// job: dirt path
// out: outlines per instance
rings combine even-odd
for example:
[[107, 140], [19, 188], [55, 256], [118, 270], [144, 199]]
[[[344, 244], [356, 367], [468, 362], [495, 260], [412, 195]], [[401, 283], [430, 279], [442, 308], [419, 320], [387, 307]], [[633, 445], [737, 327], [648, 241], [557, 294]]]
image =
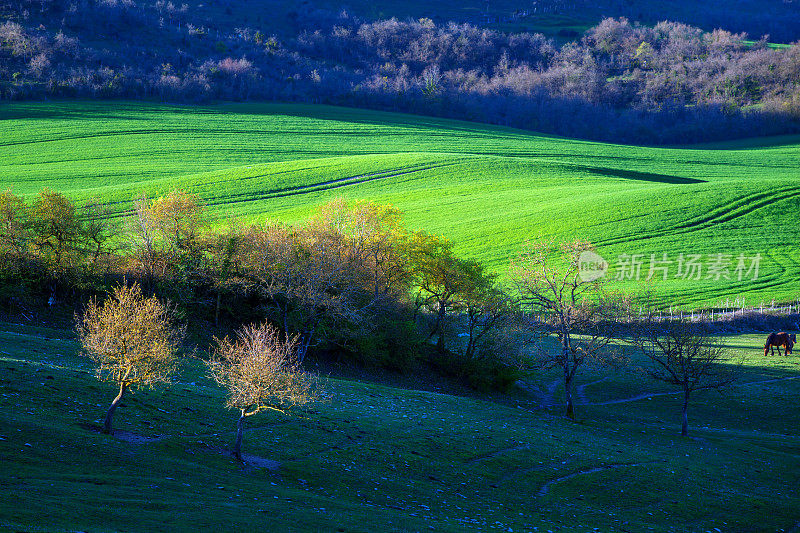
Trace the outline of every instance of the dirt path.
[[603, 465], [582, 470], [554, 479], [545, 483], [540, 489], [536, 495], [540, 497], [545, 496], [552, 486], [559, 483], [582, 475], [586, 475], [607, 470], [629, 467], [635, 467], [653, 463], [655, 461], [647, 461], [649, 462], [633, 463], [624, 463]]
[[518, 382], [518, 386], [535, 396], [539, 404], [540, 408], [544, 408], [558, 405], [555, 401], [554, 397], [557, 389], [562, 383], [563, 379], [556, 379], [547, 385], [546, 389], [539, 384], [522, 381]]
[[[635, 401], [652, 397], [683, 394], [680, 390], [674, 392], [659, 392], [645, 393], [626, 398], [617, 399], [600, 402], [588, 402], [584, 405], [607, 405], [623, 403]], [[737, 384], [733, 387], [740, 387], [772, 383], [790, 380], [800, 379], [800, 376], [789, 376], [791, 377], [776, 378], [751, 382]]]
[[[609, 405], [632, 402], [659, 396], [670, 396], [682, 394], [682, 391], [673, 391], [669, 392], [659, 391], [647, 392], [624, 398], [619, 398], [597, 402], [588, 402], [585, 393], [585, 388], [591, 385], [599, 383], [608, 378], [603, 379], [588, 383], [577, 387], [578, 402], [575, 405], [583, 405], [596, 406]], [[737, 384], [733, 387], [741, 387], [779, 382], [783, 381], [800, 379], [800, 376], [790, 376], [788, 377], [776, 378]], [[555, 403], [553, 400], [553, 394], [560, 380], [557, 380], [548, 387], [548, 401], [540, 402], [542, 408], [564, 406], [564, 403]]]
[[466, 461], [466, 464], [473, 464], [484, 460], [493, 458], [510, 452], [526, 450], [531, 448], [531, 445], [523, 445], [501, 449], [481, 454]]
[[242, 456], [242, 460], [245, 465], [253, 467], [266, 469], [274, 472], [280, 470], [280, 462], [262, 457], [243, 453]]
[[589, 402], [585, 395], [585, 391], [586, 387], [600, 383], [605, 381], [609, 378], [605, 377], [600, 379], [589, 383], [577, 386], [577, 394], [579, 401], [585, 404]]

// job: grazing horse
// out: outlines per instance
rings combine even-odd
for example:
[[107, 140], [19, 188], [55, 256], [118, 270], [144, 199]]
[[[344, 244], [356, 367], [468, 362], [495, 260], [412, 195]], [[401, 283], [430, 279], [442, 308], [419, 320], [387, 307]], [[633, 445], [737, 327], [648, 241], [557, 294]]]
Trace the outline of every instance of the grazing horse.
[[785, 351], [783, 355], [788, 355], [792, 353], [792, 348], [796, 341], [796, 334], [788, 334], [784, 332], [779, 333], [771, 333], [767, 338], [764, 348], [764, 355], [767, 356], [769, 351], [774, 355], [774, 347], [778, 347], [778, 354], [781, 355], [780, 348], [782, 346], [784, 347]]

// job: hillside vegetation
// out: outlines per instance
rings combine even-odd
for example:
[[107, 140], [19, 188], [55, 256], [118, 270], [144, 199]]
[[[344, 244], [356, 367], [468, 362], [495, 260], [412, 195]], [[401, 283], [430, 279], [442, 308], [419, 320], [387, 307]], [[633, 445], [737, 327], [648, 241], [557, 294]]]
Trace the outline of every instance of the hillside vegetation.
[[[343, 105], [444, 116], [593, 139], [654, 144], [707, 141], [798, 132], [800, 52], [796, 46], [771, 47], [750, 1], [715, 9], [754, 23], [752, 35], [730, 31], [749, 24], [693, 26], [680, 21], [697, 6], [685, 3], [654, 18], [644, 13], [662, 9], [663, 3], [624, 7], [610, 1], [584, 9], [585, 2], [519, 2], [508, 27], [487, 29], [482, 21], [463, 23], [468, 6], [442, 9], [436, 18], [375, 18], [419, 12], [418, 6], [375, 5], [376, 10], [355, 8], [355, 15], [327, 1], [321, 10], [308, 3], [292, 7], [283, 2], [177, 3], [91, 0], [70, 4], [24, 0], [12, 3], [0, 2], [0, 99], [39, 99], [48, 97], [143, 98], [182, 103], [220, 100], [270, 100]], [[525, 29], [529, 17], [537, 24], [563, 26], [568, 37], [557, 41]], [[781, 18], [774, 9], [760, 11], [773, 21], [785, 21], [786, 44], [798, 39], [789, 15]], [[559, 13], [579, 11], [592, 22], [578, 31]], [[514, 2], [491, 8], [509, 10]], [[674, 12], [676, 22], [661, 18]], [[775, 1], [776, 9], [793, 10]], [[621, 18], [599, 18], [612, 12]]]
[[[669, 279], [654, 284], [657, 291], [669, 297], [669, 305], [715, 306], [744, 296], [748, 305], [797, 298], [800, 267], [795, 216], [800, 204], [800, 171], [796, 165], [797, 137], [776, 138], [768, 142], [746, 141], [692, 148], [653, 148], [586, 142], [460, 122], [322, 106], [242, 104], [186, 108], [134, 103], [48, 103], [7, 105], [0, 108], [0, 187], [30, 197], [48, 186], [82, 203], [97, 198], [119, 216], [131, 213], [133, 198], [141, 193], [160, 194], [177, 187], [199, 195], [211, 208], [221, 226], [231, 214], [250, 220], [278, 219], [295, 222], [331, 198], [341, 196], [394, 204], [404, 212], [407, 225], [452, 238], [460, 255], [483, 260], [500, 273], [526, 239], [587, 240], [597, 243], [600, 253], [613, 265], [621, 254], [642, 254], [642, 279], [647, 276], [651, 254], [676, 261], [679, 254], [702, 254], [704, 260], [721, 253], [731, 255], [730, 279], [675, 280], [677, 265], [672, 264]], [[740, 253], [748, 257], [762, 255], [758, 277], [749, 276], [739, 281], [732, 270]]]

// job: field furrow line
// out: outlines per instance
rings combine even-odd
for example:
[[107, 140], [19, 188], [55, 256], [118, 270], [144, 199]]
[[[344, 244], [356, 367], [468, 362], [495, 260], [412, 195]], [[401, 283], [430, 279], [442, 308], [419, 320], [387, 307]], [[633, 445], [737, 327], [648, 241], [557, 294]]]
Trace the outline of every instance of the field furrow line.
[[793, 198], [800, 196], [800, 187], [789, 187], [781, 190], [769, 193], [757, 193], [744, 196], [715, 209], [712, 214], [694, 218], [661, 230], [641, 234], [622, 237], [618, 237], [597, 241], [596, 245], [608, 246], [618, 244], [687, 233], [708, 228], [716, 224], [727, 222], [741, 217], [768, 206], [775, 202]]
[[239, 195], [231, 197], [212, 199], [207, 202], [210, 206], [244, 203], [291, 196], [336, 189], [349, 186], [365, 184], [374, 181], [398, 177], [458, 164], [454, 162], [435, 165], [428, 165], [415, 168], [407, 168], [403, 170], [393, 170], [347, 177], [309, 185], [294, 187], [287, 189], [266, 192], [259, 195]]

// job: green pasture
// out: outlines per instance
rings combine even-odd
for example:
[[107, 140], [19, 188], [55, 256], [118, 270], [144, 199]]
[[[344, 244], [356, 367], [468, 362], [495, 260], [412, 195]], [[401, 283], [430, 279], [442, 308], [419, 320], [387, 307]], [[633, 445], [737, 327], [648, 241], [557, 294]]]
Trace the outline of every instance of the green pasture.
[[[30, 197], [46, 186], [84, 202], [97, 198], [121, 216], [131, 211], [132, 199], [144, 192], [153, 196], [178, 186], [198, 194], [210, 205], [218, 223], [268, 220], [299, 221], [319, 205], [337, 196], [394, 204], [404, 211], [408, 226], [444, 235], [456, 242], [459, 254], [483, 260], [500, 273], [527, 239], [592, 240], [611, 267], [610, 277], [628, 274], [618, 285], [631, 284], [631, 271], [622, 270], [625, 253], [640, 263], [640, 281], [648, 276], [652, 254], [659, 260], [667, 253], [666, 272], [654, 270], [654, 288], [670, 304], [689, 308], [717, 306], [743, 298], [746, 305], [794, 301], [800, 294], [800, 256], [797, 217], [800, 206], [800, 137], [783, 137], [688, 147], [658, 148], [582, 141], [457, 121], [326, 106], [275, 104], [237, 104], [191, 107], [122, 102], [49, 102], [0, 105], [0, 187]], [[679, 255], [700, 254], [700, 279], [676, 279]], [[748, 270], [756, 254], [761, 254], [758, 276], [735, 271], [740, 254]], [[726, 269], [717, 276], [707, 268], [720, 253]]]
[[[679, 400], [667, 389], [628, 370], [609, 373], [591, 369], [578, 377], [578, 423], [561, 417], [559, 376], [545, 373], [529, 376], [525, 385], [501, 403], [329, 378], [327, 401], [292, 418], [270, 413], [255, 417], [243, 443], [248, 462], [243, 468], [225, 453], [233, 437], [235, 413], [224, 410], [222, 392], [204, 377], [200, 361], [187, 359], [181, 376], [164, 390], [138, 392], [124, 401], [115, 418], [118, 433], [110, 438], [94, 431], [115, 389], [92, 378], [89, 361], [81, 358], [69, 332], [0, 324], [0, 531], [183, 531], [200, 530], [341, 531], [621, 531], [790, 531], [797, 525], [800, 500], [795, 476], [800, 466], [800, 375], [797, 356], [765, 359], [761, 353], [762, 335], [724, 337], [735, 361], [744, 360], [739, 384], [722, 395], [712, 391], [696, 395], [690, 411], [690, 439], [679, 438]], [[280, 462], [277, 472], [264, 467], [265, 460]]]

